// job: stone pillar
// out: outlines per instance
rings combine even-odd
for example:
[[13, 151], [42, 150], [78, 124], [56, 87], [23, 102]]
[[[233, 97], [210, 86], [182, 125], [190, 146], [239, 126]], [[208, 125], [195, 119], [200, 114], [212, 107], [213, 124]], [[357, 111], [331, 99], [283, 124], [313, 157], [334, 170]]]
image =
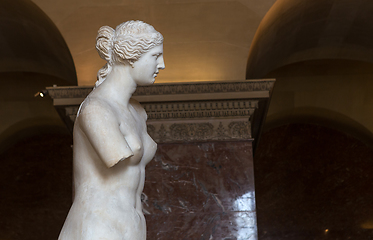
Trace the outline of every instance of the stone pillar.
[[[268, 105], [270, 93], [275, 80], [255, 80], [236, 82], [213, 82], [189, 84], [159, 84], [138, 88], [134, 96], [144, 107], [148, 115], [148, 132], [158, 144], [158, 150], [152, 162], [147, 165], [145, 186], [142, 198], [144, 212], [147, 220], [147, 240], [200, 239], [198, 240], [225, 239], [250, 240], [257, 239], [253, 158], [253, 154]], [[79, 87], [63, 88], [47, 88], [57, 110], [71, 129], [79, 104], [89, 92], [90, 88]]]

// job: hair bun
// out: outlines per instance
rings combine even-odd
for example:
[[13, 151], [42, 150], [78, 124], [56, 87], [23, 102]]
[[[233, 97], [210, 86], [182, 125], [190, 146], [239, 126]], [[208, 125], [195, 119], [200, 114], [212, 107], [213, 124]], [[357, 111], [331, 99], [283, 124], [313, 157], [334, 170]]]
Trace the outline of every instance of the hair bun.
[[96, 48], [101, 58], [107, 61], [110, 61], [111, 59], [111, 54], [113, 41], [113, 37], [115, 33], [115, 30], [112, 28], [108, 26], [103, 26], [98, 30], [98, 34], [96, 38]]

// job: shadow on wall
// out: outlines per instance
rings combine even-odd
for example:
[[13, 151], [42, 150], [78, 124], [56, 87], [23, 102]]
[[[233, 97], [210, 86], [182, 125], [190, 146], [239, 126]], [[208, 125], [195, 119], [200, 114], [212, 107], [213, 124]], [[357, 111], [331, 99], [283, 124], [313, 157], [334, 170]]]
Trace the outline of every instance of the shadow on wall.
[[267, 129], [277, 122], [281, 124], [285, 124], [287, 120], [300, 122], [311, 123], [314, 121], [322, 121], [325, 125], [351, 134], [357, 137], [369, 145], [373, 145], [373, 98], [371, 93], [373, 92], [373, 64], [358, 61], [342, 60], [315, 60], [313, 61], [301, 62], [289, 65], [275, 70], [269, 73], [266, 77], [276, 77], [276, 84], [273, 92], [266, 125], [268, 124]]
[[293, 124], [317, 124], [334, 130], [343, 132], [353, 137], [359, 139], [363, 143], [369, 147], [373, 149], [373, 133], [368, 129], [362, 125], [358, 122], [347, 116], [337, 112], [327, 109], [320, 108], [314, 107], [299, 107], [277, 112], [267, 117], [265, 125], [264, 132], [267, 132], [275, 128], [292, 123]]
[[15, 124], [14, 124], [0, 134], [0, 155], [6, 151], [13, 146], [19, 142], [37, 135], [50, 135], [48, 134], [57, 135], [68, 135], [72, 138], [67, 128], [61, 124], [61, 121], [54, 119], [49, 118], [45, 118], [39, 117], [41, 118], [34, 118], [26, 119]]

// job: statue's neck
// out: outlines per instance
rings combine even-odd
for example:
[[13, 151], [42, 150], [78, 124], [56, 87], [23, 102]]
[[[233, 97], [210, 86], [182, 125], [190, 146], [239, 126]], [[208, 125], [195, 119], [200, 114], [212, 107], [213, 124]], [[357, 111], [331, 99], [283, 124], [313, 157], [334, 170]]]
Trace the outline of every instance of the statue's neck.
[[96, 89], [100, 91], [100, 95], [109, 101], [114, 101], [122, 105], [127, 106], [132, 95], [135, 92], [137, 85], [133, 79], [130, 74], [129, 68], [132, 66], [120, 64], [121, 65], [117, 64], [113, 66], [112, 71], [108, 75], [103, 83]]

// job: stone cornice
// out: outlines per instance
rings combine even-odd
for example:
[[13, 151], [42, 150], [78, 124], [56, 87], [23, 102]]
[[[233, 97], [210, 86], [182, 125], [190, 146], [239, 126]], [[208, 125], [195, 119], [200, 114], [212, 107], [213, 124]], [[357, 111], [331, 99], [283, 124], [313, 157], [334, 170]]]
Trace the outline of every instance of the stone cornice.
[[[251, 93], [262, 93], [271, 91], [274, 84], [274, 79], [267, 79], [265, 80], [251, 80], [239, 81], [217, 82], [207, 82], [185, 83], [180, 83], [172, 84], [168, 83], [158, 84], [154, 84], [150, 86], [138, 86], [137, 89], [133, 95], [133, 97], [155, 96], [174, 95], [183, 96], [191, 94], [198, 94], [196, 95], [205, 94], [240, 93], [244, 92]], [[92, 90], [94, 86], [68, 86], [64, 87], [48, 87], [46, 88], [50, 96], [54, 99], [76, 98], [77, 99], [86, 97]]]
[[[219, 82], [208, 82], [165, 84], [157, 84], [149, 86], [139, 86], [132, 96], [142, 104], [148, 115], [148, 132], [157, 143], [168, 142], [246, 140], [254, 138], [258, 135], [268, 104], [269, 97], [275, 81], [271, 79], [257, 80]], [[93, 87], [50, 87], [46, 89], [54, 102], [55, 107], [71, 130], [79, 105], [90, 92]], [[253, 122], [253, 118], [260, 119], [260, 122]]]

